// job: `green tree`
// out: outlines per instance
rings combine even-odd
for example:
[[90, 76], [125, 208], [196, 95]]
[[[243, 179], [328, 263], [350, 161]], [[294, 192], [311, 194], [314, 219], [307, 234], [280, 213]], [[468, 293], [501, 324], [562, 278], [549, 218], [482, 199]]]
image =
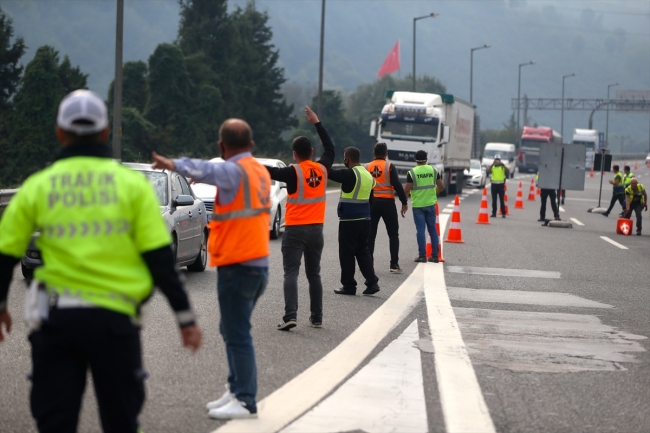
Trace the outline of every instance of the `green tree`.
[[27, 49], [22, 38], [18, 37], [12, 42], [14, 33], [12, 20], [0, 9], [0, 115], [9, 108], [9, 102], [15, 91], [18, 85], [23, 69], [19, 62]]
[[134, 162], [149, 161], [152, 151], [156, 150], [151, 138], [155, 130], [155, 126], [151, 123], [147, 121], [137, 108], [133, 107], [125, 107], [122, 113], [122, 127], [123, 131], [122, 138], [122, 160]]
[[[148, 68], [146, 63], [142, 61], [133, 61], [124, 63], [123, 68], [122, 107], [132, 107], [136, 109], [141, 113], [145, 112], [148, 96]], [[112, 110], [114, 101], [114, 80], [109, 87], [107, 102], [108, 107]]]

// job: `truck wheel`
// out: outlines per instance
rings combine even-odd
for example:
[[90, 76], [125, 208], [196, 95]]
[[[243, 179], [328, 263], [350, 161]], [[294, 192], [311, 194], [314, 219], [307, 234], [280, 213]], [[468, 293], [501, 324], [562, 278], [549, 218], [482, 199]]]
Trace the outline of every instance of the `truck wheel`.
[[461, 194], [463, 189], [464, 178], [463, 174], [463, 170], [458, 170], [456, 173], [456, 194]]

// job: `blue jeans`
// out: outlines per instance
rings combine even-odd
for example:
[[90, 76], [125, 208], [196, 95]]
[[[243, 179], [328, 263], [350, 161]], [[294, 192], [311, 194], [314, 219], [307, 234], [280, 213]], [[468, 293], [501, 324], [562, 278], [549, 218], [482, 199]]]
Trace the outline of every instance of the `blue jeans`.
[[228, 381], [230, 391], [241, 401], [252, 407], [256, 406], [255, 398], [257, 391], [257, 376], [255, 356], [251, 333], [251, 315], [257, 301], [266, 288], [268, 273], [268, 267], [253, 267], [236, 264], [218, 268], [217, 289], [221, 316], [220, 325], [220, 330], [226, 346], [226, 351], [229, 368]]
[[434, 205], [425, 207], [417, 208], [412, 209], [417, 234], [416, 235], [418, 246], [418, 257], [426, 257], [426, 245], [425, 226], [429, 233], [432, 241], [432, 257], [438, 257], [438, 246], [439, 242], [435, 224], [436, 222], [436, 207]]

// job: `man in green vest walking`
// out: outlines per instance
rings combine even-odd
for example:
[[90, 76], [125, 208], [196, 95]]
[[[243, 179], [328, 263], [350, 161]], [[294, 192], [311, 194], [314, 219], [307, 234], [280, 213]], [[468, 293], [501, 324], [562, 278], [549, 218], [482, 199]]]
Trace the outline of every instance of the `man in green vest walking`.
[[[425, 232], [428, 231], [432, 241], [432, 254], [428, 261], [435, 263], [439, 263], [438, 254], [438, 246], [439, 242], [436, 227], [436, 213], [435, 206], [437, 202], [437, 194], [441, 192], [444, 188], [440, 173], [433, 167], [427, 164], [428, 160], [427, 154], [424, 150], [420, 150], [415, 153], [415, 161], [417, 165], [407, 173], [405, 192], [408, 198], [410, 194], [412, 200], [413, 216], [416, 227], [416, 235], [418, 246], [418, 255], [414, 262], [420, 263], [427, 262]], [[401, 215], [404, 216], [404, 210]]]
[[617, 201], [621, 204], [622, 210], [620, 217], [625, 213], [625, 190], [623, 174], [619, 170], [619, 165], [613, 165], [612, 168], [614, 172], [614, 178], [608, 182], [613, 185], [613, 192], [611, 201], [609, 206], [605, 213], [601, 214], [607, 218]]
[[10, 333], [12, 320], [6, 303], [14, 267], [23, 255], [35, 230], [41, 229], [37, 244], [41, 251], [44, 264], [35, 270], [35, 275], [26, 298], [26, 318], [29, 326], [33, 365], [30, 405], [40, 433], [76, 432], [88, 368], [91, 372], [102, 426], [104, 433], [135, 433], [139, 431], [138, 416], [145, 400], [145, 372], [142, 361], [139, 320], [141, 306], [152, 296], [154, 285], [159, 287], [174, 311], [184, 345], [194, 351], [201, 345], [201, 333], [176, 269], [169, 231], [159, 211], [159, 201], [145, 177], [113, 160], [111, 148], [106, 145], [109, 134], [107, 109], [101, 97], [87, 90], [77, 90], [64, 98], [59, 105], [56, 135], [63, 148], [52, 165], [30, 176], [15, 195], [0, 220], [0, 343], [4, 338], [2, 326]]
[[492, 213], [490, 217], [496, 217], [497, 203], [497, 195], [499, 198], [502, 216], [502, 218], [506, 218], [506, 213], [504, 197], [505, 191], [505, 185], [506, 179], [509, 173], [509, 169], [501, 161], [500, 155], [495, 155], [492, 165], [489, 167], [488, 172], [491, 176]]
[[355, 295], [357, 283], [354, 277], [355, 271], [355, 259], [365, 280], [366, 289], [362, 291], [364, 295], [371, 295], [379, 291], [378, 280], [374, 270], [373, 260], [368, 245], [368, 239], [371, 225], [370, 216], [372, 190], [375, 185], [375, 181], [371, 174], [360, 164], [360, 150], [354, 147], [344, 148], [344, 163], [347, 168], [343, 169], [330, 169], [329, 178], [333, 181], [341, 183], [341, 192], [337, 211], [339, 218], [339, 230], [338, 234], [339, 248], [339, 257], [341, 269], [341, 288], [335, 290], [335, 294], [350, 295]]

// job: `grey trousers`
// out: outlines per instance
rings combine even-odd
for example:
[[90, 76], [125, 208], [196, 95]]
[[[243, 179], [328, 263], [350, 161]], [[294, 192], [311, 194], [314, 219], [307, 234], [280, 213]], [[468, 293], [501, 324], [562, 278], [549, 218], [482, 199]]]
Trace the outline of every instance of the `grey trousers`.
[[284, 321], [296, 320], [298, 305], [298, 278], [302, 257], [304, 254], [306, 275], [309, 285], [310, 305], [311, 317], [322, 320], [322, 304], [323, 292], [320, 274], [320, 266], [321, 256], [324, 244], [323, 231], [323, 225], [308, 225], [286, 226], [282, 240], [282, 249], [284, 273], [284, 288], [285, 310]]

